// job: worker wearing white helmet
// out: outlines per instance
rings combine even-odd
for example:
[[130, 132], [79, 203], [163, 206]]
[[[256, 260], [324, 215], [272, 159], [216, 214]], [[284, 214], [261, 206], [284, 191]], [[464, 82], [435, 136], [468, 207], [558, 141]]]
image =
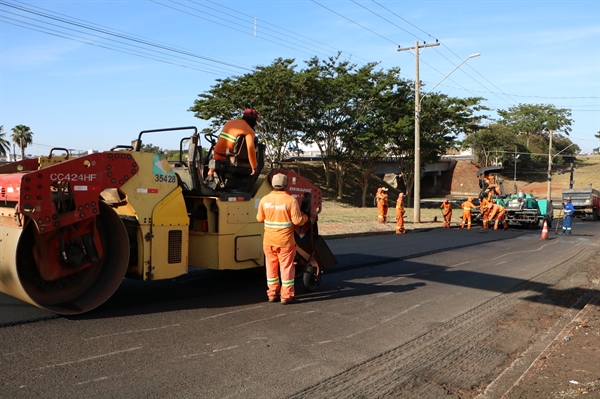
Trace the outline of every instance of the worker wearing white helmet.
[[281, 173], [273, 175], [271, 182], [273, 191], [262, 198], [259, 204], [257, 216], [257, 221], [264, 224], [264, 230], [263, 249], [265, 257], [268, 290], [267, 294], [269, 302], [275, 302], [280, 298], [282, 304], [293, 303], [295, 295], [294, 285], [295, 273], [294, 260], [296, 253], [296, 248], [294, 236], [294, 226], [303, 226], [308, 220], [308, 216], [302, 213], [297, 200], [285, 191], [287, 184], [287, 176]]

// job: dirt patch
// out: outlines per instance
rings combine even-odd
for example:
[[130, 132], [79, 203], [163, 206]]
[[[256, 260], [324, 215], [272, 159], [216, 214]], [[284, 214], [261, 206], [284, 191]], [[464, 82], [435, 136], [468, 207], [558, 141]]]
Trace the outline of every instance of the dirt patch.
[[[600, 296], [596, 295], [543, 353], [539, 357], [522, 378], [503, 398], [508, 399], [546, 399], [583, 397], [593, 399], [600, 399]], [[600, 271], [596, 257], [588, 262], [589, 280], [594, 285], [581, 287], [583, 289], [594, 289], [600, 280]], [[577, 296], [577, 290], [571, 290], [572, 295]]]

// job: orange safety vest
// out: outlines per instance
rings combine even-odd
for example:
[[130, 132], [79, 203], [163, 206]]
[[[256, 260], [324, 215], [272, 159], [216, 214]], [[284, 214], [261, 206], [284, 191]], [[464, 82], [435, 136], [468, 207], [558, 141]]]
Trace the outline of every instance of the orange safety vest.
[[295, 245], [294, 232], [294, 225], [300, 226], [304, 224], [308, 221], [308, 216], [303, 214], [296, 199], [284, 191], [273, 191], [262, 198], [259, 203], [257, 218], [258, 222], [264, 223], [264, 244], [276, 247], [287, 247]]
[[466, 201], [462, 203], [461, 206], [465, 212], [469, 212], [472, 210], [476, 209], [475, 205], [470, 201]]
[[245, 136], [247, 151], [248, 149], [248, 160], [252, 168], [256, 169], [257, 165], [256, 152], [254, 144], [255, 132], [245, 120], [231, 120], [224, 125], [214, 149], [214, 158], [220, 160], [224, 160], [228, 159], [222, 154], [226, 154], [227, 150], [233, 151], [236, 140], [238, 136], [243, 135]]

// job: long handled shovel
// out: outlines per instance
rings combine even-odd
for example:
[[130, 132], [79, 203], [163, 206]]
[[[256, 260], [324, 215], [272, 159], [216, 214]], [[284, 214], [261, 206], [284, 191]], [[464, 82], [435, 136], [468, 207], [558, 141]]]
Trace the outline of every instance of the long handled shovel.
[[558, 234], [558, 228], [560, 224], [560, 223], [563, 219], [564, 212], [561, 212], [561, 215], [560, 215], [558, 220], [556, 224], [555, 233], [556, 234]]

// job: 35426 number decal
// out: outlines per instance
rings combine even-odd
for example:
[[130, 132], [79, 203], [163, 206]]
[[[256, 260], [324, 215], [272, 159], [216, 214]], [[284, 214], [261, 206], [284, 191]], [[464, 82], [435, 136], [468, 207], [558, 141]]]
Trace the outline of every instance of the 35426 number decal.
[[171, 175], [155, 174], [155, 182], [170, 183], [176, 183], [176, 177], [175, 175]]

